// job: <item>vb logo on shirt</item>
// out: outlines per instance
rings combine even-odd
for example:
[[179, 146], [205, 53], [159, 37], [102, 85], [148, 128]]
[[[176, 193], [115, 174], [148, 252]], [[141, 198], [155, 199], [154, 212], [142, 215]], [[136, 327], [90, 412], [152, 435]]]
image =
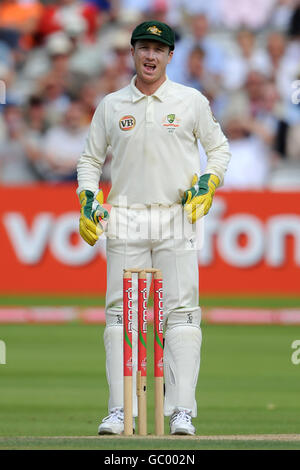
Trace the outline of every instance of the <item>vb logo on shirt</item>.
[[134, 117], [130, 115], [125, 115], [127, 116], [123, 116], [119, 121], [119, 126], [121, 130], [126, 131], [133, 129], [136, 123], [136, 121]]

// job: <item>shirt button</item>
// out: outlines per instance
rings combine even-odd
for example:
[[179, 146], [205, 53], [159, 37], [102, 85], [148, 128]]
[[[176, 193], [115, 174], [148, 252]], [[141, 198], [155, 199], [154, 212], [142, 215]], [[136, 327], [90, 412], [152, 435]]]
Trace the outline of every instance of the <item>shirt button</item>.
[[146, 116], [146, 122], [153, 122], [153, 98], [152, 96], [148, 96], [147, 99]]

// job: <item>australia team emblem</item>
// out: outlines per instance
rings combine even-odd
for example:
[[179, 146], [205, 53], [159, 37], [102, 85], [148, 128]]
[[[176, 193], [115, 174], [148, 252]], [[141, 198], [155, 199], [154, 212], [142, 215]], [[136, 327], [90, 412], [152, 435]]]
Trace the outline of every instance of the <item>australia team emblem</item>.
[[171, 113], [164, 117], [163, 116], [162, 124], [167, 130], [168, 133], [173, 134], [175, 131], [180, 125], [180, 119], [176, 117], [177, 116], [173, 113]]
[[158, 28], [156, 28], [158, 27], [154, 25], [149, 27], [148, 26], [147, 31], [148, 31], [153, 34], [160, 36], [162, 33], [162, 31]]

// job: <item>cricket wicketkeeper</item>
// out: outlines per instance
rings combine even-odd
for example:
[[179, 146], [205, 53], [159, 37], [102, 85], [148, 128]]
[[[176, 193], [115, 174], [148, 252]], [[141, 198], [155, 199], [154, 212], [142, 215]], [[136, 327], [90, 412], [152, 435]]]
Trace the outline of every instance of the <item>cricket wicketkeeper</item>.
[[[109, 387], [108, 415], [99, 426], [99, 433], [119, 434], [123, 432], [123, 313], [122, 294], [123, 268], [155, 267], [162, 271], [164, 282], [164, 323], [165, 339], [164, 358], [165, 398], [164, 411], [166, 416], [170, 416], [170, 433], [192, 435], [196, 433], [191, 419], [197, 415], [195, 395], [200, 365], [201, 331], [200, 327], [201, 315], [198, 296], [198, 270], [195, 221], [209, 212], [217, 186], [221, 185], [230, 159], [228, 142], [212, 114], [208, 101], [198, 90], [170, 81], [166, 75], [166, 66], [172, 59], [174, 48], [174, 33], [168, 25], [157, 21], [149, 21], [138, 25], [133, 31], [131, 39], [131, 51], [137, 72], [128, 86], [105, 96], [96, 109], [91, 125], [85, 148], [78, 162], [78, 193], [81, 205], [80, 234], [87, 243], [94, 245], [103, 230], [100, 220], [107, 220], [107, 276], [105, 345], [107, 378]], [[112, 150], [111, 188], [107, 201], [112, 207], [109, 216], [103, 205], [103, 197], [99, 182], [108, 147]], [[206, 151], [207, 165], [201, 177], [198, 138]], [[137, 325], [133, 335], [133, 347], [135, 352], [137, 341]], [[137, 415], [136, 397], [134, 397], [134, 416]], [[133, 362], [133, 376], [137, 364]]]

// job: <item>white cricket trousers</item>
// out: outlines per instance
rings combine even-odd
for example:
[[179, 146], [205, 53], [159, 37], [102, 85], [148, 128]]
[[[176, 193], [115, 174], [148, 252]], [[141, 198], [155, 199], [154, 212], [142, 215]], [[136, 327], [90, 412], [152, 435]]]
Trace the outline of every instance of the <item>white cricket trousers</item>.
[[[165, 415], [170, 415], [177, 409], [186, 409], [191, 411], [194, 417], [197, 413], [195, 394], [200, 364], [201, 332], [200, 326], [201, 312], [198, 303], [198, 273], [197, 248], [195, 227], [186, 221], [184, 212], [180, 204], [170, 208], [159, 206], [138, 209], [112, 208], [107, 229], [107, 242], [106, 246], [107, 260], [106, 323], [104, 338], [106, 354], [106, 370], [109, 389], [109, 411], [114, 408], [123, 406], [123, 268], [146, 268], [153, 267], [161, 270], [163, 278], [163, 300], [165, 337], [164, 360], [165, 390]], [[137, 275], [133, 275], [134, 322], [133, 341], [133, 379], [135, 383], [137, 344]], [[134, 415], [137, 415], [136, 397], [134, 392]], [[149, 290], [151, 277], [148, 276], [148, 285]]]

